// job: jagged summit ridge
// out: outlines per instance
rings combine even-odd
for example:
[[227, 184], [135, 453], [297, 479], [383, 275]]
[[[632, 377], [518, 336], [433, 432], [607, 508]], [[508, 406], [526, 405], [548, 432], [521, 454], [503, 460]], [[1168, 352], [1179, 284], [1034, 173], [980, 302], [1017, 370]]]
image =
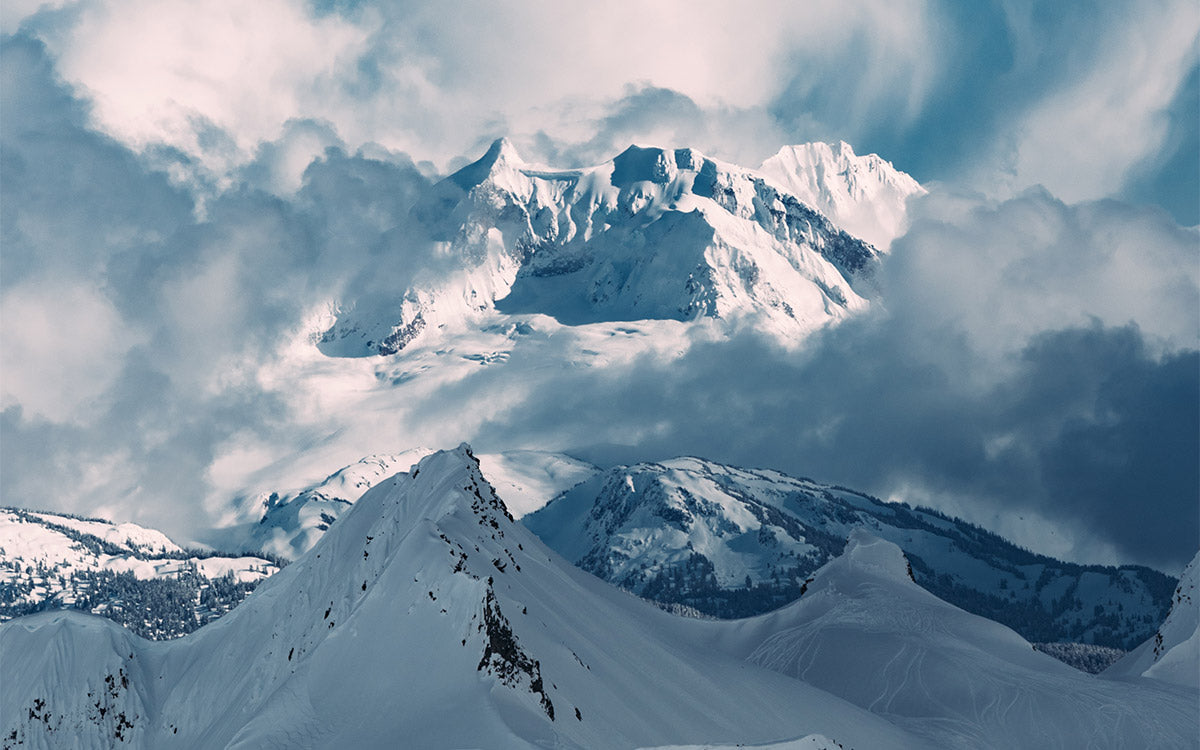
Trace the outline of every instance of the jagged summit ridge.
[[786, 343], [866, 307], [878, 254], [873, 246], [848, 234], [779, 183], [753, 171], [712, 159], [695, 150], [632, 146], [602, 165], [564, 171], [525, 164], [509, 141], [500, 138], [480, 159], [440, 182], [413, 210], [428, 236], [405, 236], [402, 243], [434, 245], [439, 268], [416, 276], [392, 293], [341, 301], [339, 321], [321, 336], [320, 349], [330, 355], [394, 354], [435, 329], [442, 333], [476, 326], [489, 315], [546, 314], [567, 325], [642, 320], [731, 320], [751, 317]]

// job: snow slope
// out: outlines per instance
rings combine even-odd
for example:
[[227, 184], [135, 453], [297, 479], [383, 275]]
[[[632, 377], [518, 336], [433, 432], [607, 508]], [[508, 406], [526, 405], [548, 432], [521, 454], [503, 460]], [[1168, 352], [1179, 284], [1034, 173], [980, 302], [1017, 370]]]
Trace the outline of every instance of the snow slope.
[[813, 143], [785, 147], [764, 162], [760, 170], [803, 202], [818, 209], [837, 225], [853, 235], [862, 238], [884, 252], [889, 250], [892, 241], [907, 230], [907, 204], [910, 198], [922, 195], [926, 192], [915, 180], [875, 154], [857, 156], [849, 144], [841, 141], [837, 144]]
[[742, 469], [696, 458], [679, 459], [614, 468], [564, 493], [522, 521], [559, 553], [602, 578], [656, 601], [682, 603], [721, 617], [753, 615], [791, 602], [812, 572], [838, 554], [851, 531], [860, 527], [901, 546], [912, 562], [917, 582], [949, 602], [1009, 625], [1035, 641], [1087, 641], [1128, 649], [1146, 638], [1167, 613], [1173, 581], [1156, 571], [1130, 566], [1119, 568], [1073, 565], [1027, 552], [974, 526], [927, 511], [884, 502], [850, 490], [765, 470]]
[[910, 579], [903, 553], [897, 546], [861, 530], [853, 531], [843, 554], [819, 569], [800, 600], [784, 609], [719, 630], [715, 641], [751, 663], [773, 669], [829, 691], [929, 739], [930, 744], [966, 748], [1080, 748], [1185, 747], [1195, 743], [1200, 707], [1195, 691], [1170, 686], [1110, 682], [1076, 671], [1037, 651], [1010, 629], [960, 610], [934, 597]]
[[513, 315], [546, 314], [567, 325], [653, 319], [689, 321], [705, 317], [732, 321], [749, 319], [787, 342], [863, 308], [878, 254], [874, 248], [842, 231], [817, 211], [759, 173], [708, 158], [693, 150], [633, 146], [603, 165], [583, 169], [557, 170], [524, 163], [508, 141], [500, 138], [481, 159], [443, 180], [413, 210], [428, 236], [405, 235], [392, 250], [397, 264], [421, 246], [437, 262], [407, 278], [401, 289], [383, 288], [341, 301], [336, 323], [321, 335], [320, 350], [332, 356], [392, 355], [425, 336], [477, 327], [482, 314], [494, 309]]
[[245, 603], [221, 620], [177, 641], [148, 643], [103, 620], [73, 613], [40, 614], [1, 625], [0, 735], [8, 747], [264, 748], [518, 747], [613, 748], [676, 744], [770, 742], [818, 734], [854, 747], [927, 747], [913, 735], [805, 683], [711, 650], [690, 637], [697, 622], [672, 617], [571, 567], [510, 519], [465, 446], [425, 458], [410, 472], [385, 481], [364, 495], [313, 549], [259, 587]]
[[1147, 677], [1200, 690], [1200, 589], [1200, 552], [1184, 570], [1174, 594], [1171, 611], [1162, 625], [1154, 635], [1103, 673], [1105, 677], [1120, 678]]

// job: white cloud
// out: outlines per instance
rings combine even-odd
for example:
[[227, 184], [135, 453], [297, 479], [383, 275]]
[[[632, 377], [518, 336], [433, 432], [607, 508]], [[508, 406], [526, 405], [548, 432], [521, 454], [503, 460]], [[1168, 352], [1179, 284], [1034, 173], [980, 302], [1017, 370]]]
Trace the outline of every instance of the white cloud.
[[[278, 137], [284, 121], [339, 95], [338, 88], [364, 50], [369, 30], [332, 17], [313, 19], [301, 4], [284, 0], [259, 0], [249, 3], [232, 0], [101, 0], [80, 4], [76, 21], [50, 38], [51, 47], [57, 52], [59, 73], [92, 97], [94, 119], [102, 129], [137, 149], [160, 142], [209, 159], [219, 168], [247, 159], [258, 142]], [[232, 144], [214, 140], [213, 126], [232, 139]]]
[[[1065, 54], [1060, 83], [1042, 94], [1030, 109], [1017, 117], [999, 143], [999, 163], [985, 162], [976, 182], [986, 190], [995, 192], [998, 166], [1010, 189], [1018, 190], [1039, 183], [1068, 203], [1118, 194], [1133, 170], [1158, 152], [1167, 138], [1169, 125], [1166, 113], [1189, 71], [1200, 61], [1200, 8], [1191, 0], [1165, 0], [1153, 3], [1107, 6], [1097, 11], [1097, 23], [1079, 34]], [[1029, 19], [1022, 20], [1010, 9], [1018, 40], [1019, 60], [1033, 56], [1033, 47], [1046, 54], [1045, 45], [1030, 39]]]
[[[288, 119], [327, 120], [353, 149], [372, 141], [445, 164], [452, 158], [476, 150], [481, 139], [501, 134], [527, 136], [546, 129], [558, 141], [578, 143], [589, 139], [610, 106], [629, 90], [646, 86], [671, 89], [695, 101], [705, 113], [750, 111], [750, 119], [768, 119], [766, 108], [787, 84], [814, 85], [838, 76], [849, 61], [856, 65], [851, 114], [880, 116], [880, 98], [889, 100], [887, 116], [902, 118], [919, 110], [935, 74], [931, 22], [924, 1], [725, 4], [711, 1], [593, 6], [543, 2], [385, 5], [356, 12], [350, 19], [333, 14], [316, 17], [296, 1], [84, 0], [74, 16], [43, 32], [58, 58], [60, 74], [94, 99], [94, 120], [105, 131], [137, 149], [161, 142], [199, 157], [219, 175], [248, 160], [259, 143], [277, 138]], [[772, 141], [758, 145], [759, 156], [775, 151], [782, 136], [766, 127], [740, 137], [736, 127], [721, 128], [720, 141], [737, 140], [722, 157], [741, 156], [747, 140], [767, 134]], [[668, 136], [649, 127], [638, 140]], [[907, 111], [896, 111], [891, 101], [906, 101]]]
[[3, 376], [0, 380], [0, 409], [19, 405], [27, 416], [58, 422], [83, 422], [102, 409], [96, 402], [112, 387], [120, 373], [124, 356], [137, 339], [123, 325], [119, 315], [107, 299], [93, 286], [85, 282], [60, 280], [31, 280], [6, 290], [0, 302], [0, 324], [5, 329], [0, 348]]
[[1013, 351], [1037, 333], [1062, 327], [1087, 325], [1092, 318], [1112, 327], [1134, 322], [1155, 346], [1169, 349], [1200, 346], [1195, 314], [1200, 310], [1200, 238], [1196, 230], [1180, 228], [1158, 211], [1112, 201], [1067, 205], [1042, 190], [1033, 189], [1002, 203], [954, 199], [937, 191], [914, 205], [913, 224], [890, 260], [885, 304], [896, 317], [919, 322], [930, 330], [961, 329], [979, 352], [997, 359]]

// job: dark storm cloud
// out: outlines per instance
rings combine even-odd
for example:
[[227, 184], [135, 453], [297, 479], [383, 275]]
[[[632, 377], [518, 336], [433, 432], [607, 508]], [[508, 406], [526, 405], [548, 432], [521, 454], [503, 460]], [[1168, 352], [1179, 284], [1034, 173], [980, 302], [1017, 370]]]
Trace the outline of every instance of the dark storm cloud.
[[[1009, 518], [1005, 531], [1019, 543], [1045, 550], [1047, 542], [1039, 529], [1021, 528], [1013, 519], [1031, 512], [1058, 523], [1073, 535], [1065, 552], [1078, 559], [1113, 562], [1094, 545], [1099, 541], [1115, 550], [1115, 559], [1176, 569], [1195, 553], [1200, 533], [1195, 503], [1200, 489], [1196, 468], [1199, 358], [1194, 350], [1153, 357], [1136, 328], [1075, 327], [1041, 334], [1016, 356], [1008, 377], [979, 388], [980, 362], [955, 337], [931, 332], [922, 344], [891, 325], [852, 322], [818, 340], [806, 356], [798, 357], [748, 333], [728, 343], [696, 345], [686, 356], [668, 363], [648, 356], [627, 369], [597, 373], [569, 372], [533, 390], [534, 395], [480, 430], [479, 443], [545, 445], [548, 435], [580, 456], [601, 463], [655, 460], [688, 453], [747, 466], [766, 466], [944, 509], [992, 527]], [[479, 375], [460, 390], [487, 393], [487, 375]]]

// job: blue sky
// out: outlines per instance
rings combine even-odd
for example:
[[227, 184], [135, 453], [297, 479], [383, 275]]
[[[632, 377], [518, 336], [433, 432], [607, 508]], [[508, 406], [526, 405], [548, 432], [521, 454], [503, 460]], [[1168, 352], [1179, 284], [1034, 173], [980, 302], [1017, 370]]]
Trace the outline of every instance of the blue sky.
[[[136, 0], [12, 1], [0, 8], [0, 293], [0, 457], [0, 501], [140, 520], [185, 537], [211, 520], [223, 489], [215, 478], [239, 445], [254, 441], [301, 448], [322, 438], [289, 395], [271, 383], [289, 339], [317, 301], [337, 298], [404, 228], [409, 204], [436, 176], [481, 154], [493, 137], [508, 135], [528, 159], [566, 166], [603, 162], [631, 143], [686, 146], [751, 167], [791, 142], [843, 140], [891, 161], [932, 188], [887, 272], [887, 309], [819, 340], [799, 359], [752, 338], [730, 344], [742, 362], [759, 365], [755, 388], [742, 405], [759, 432], [740, 440], [696, 440], [715, 425], [683, 416], [679, 393], [718, 392], [739, 377], [698, 352], [686, 378], [652, 361], [598, 383], [579, 375], [561, 387], [564, 398], [594, 391], [641, 406], [614, 419], [578, 403], [579, 428], [553, 447], [579, 448], [598, 431], [617, 444], [622, 421], [654, 418], [664, 429], [621, 455], [629, 460], [689, 452], [803, 473], [892, 497], [907, 493], [1018, 536], [1025, 515], [1038, 516], [1072, 538], [1053, 550], [1082, 560], [1147, 562], [1168, 569], [1189, 559], [1197, 542], [1197, 370], [1200, 184], [1200, 9], [1193, 0], [1130, 3], [889, 1], [786, 3], [676, 2], [587, 7], [552, 2], [462, 3]], [[556, 419], [529, 394], [514, 395], [524, 410], [492, 415], [473, 435], [427, 429], [428, 439], [534, 445]], [[817, 409], [839, 428], [835, 442], [807, 441], [788, 425]], [[652, 404], [636, 401], [648, 384], [662, 390]]]

